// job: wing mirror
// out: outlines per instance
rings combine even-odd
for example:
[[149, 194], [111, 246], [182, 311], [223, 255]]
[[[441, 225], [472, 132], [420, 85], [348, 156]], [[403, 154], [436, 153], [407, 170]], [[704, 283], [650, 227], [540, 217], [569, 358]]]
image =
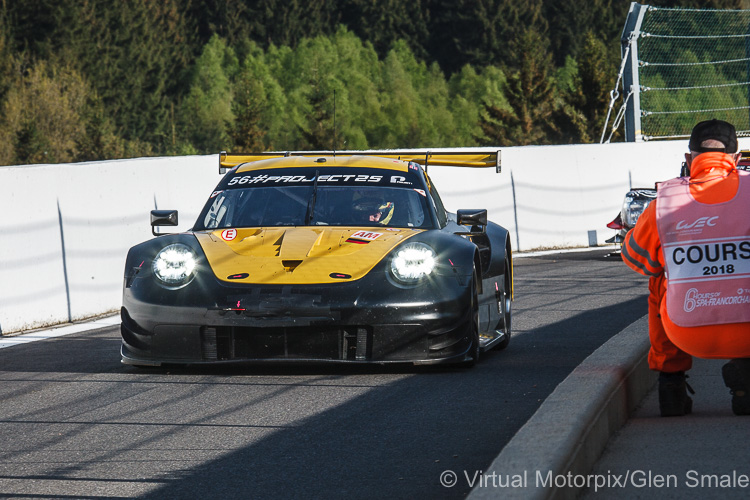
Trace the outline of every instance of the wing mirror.
[[150, 213], [150, 222], [152, 229], [152, 233], [155, 237], [165, 233], [158, 233], [155, 231], [155, 227], [160, 226], [178, 226], [178, 210], [152, 210]]
[[457, 223], [460, 225], [471, 226], [470, 232], [473, 234], [482, 234], [486, 232], [487, 218], [487, 209], [463, 209], [457, 211]]

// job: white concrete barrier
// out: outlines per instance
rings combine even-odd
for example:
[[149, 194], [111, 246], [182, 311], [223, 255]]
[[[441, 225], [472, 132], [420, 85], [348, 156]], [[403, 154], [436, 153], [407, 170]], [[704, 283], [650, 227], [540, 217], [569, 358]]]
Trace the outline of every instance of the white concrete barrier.
[[[154, 208], [179, 210], [181, 231], [190, 227], [218, 180], [218, 155], [167, 158], [150, 158], [70, 164], [0, 167], [0, 334], [73, 321], [120, 309], [124, 259], [129, 247], [151, 237], [148, 212]], [[657, 181], [677, 176], [688, 140], [680, 141], [599, 145], [539, 146], [502, 148], [502, 174], [490, 169], [429, 167], [428, 172], [441, 192], [446, 208], [452, 211], [462, 208], [488, 208], [489, 218], [511, 230], [514, 250], [584, 246], [602, 242], [615, 233], [604, 226], [618, 213], [625, 192], [631, 187], [651, 187]], [[750, 148], [750, 138], [740, 140], [740, 148]]]
[[155, 208], [172, 208], [180, 210], [180, 230], [189, 228], [220, 177], [218, 173], [218, 155], [171, 158], [157, 158], [51, 165], [0, 167], [0, 333], [8, 333], [76, 320], [118, 310], [121, 302], [124, 261], [129, 246], [151, 237], [148, 212]]
[[[677, 177], [689, 143], [686, 139], [678, 141], [550, 146], [533, 146], [502, 148], [502, 173], [496, 174], [490, 169], [470, 169], [451, 167], [428, 167], [428, 172], [438, 187], [447, 209], [453, 211], [463, 208], [487, 208], [489, 218], [511, 230], [514, 249], [524, 251], [542, 248], [588, 246], [592, 235], [599, 245], [616, 233], [605, 227], [619, 212], [625, 193], [632, 187], [653, 187], [655, 182]], [[750, 138], [741, 138], [738, 145], [743, 149], [750, 148]]]

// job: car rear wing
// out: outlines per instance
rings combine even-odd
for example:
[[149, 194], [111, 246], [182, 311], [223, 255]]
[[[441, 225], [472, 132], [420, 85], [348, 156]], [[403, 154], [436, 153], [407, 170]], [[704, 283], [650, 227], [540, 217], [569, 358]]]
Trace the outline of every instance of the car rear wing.
[[267, 159], [294, 156], [316, 157], [321, 156], [374, 156], [405, 161], [412, 161], [421, 165], [426, 169], [428, 165], [433, 165], [480, 168], [494, 167], [497, 173], [501, 172], [501, 151], [496, 149], [465, 151], [436, 151], [412, 149], [413, 150], [382, 150], [342, 151], [296, 151], [252, 153], [233, 153], [221, 152], [219, 156], [219, 173], [222, 174], [239, 164]]

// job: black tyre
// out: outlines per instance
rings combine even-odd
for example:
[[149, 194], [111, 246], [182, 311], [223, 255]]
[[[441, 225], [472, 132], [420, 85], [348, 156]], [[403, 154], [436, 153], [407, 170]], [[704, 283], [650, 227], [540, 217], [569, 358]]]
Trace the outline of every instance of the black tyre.
[[493, 348], [497, 350], [502, 350], [508, 347], [511, 337], [512, 316], [511, 311], [512, 302], [511, 297], [512, 283], [510, 263], [507, 257], [505, 258], [504, 278], [502, 286], [498, 293], [498, 302], [501, 315], [501, 319], [495, 330], [501, 331], [504, 335], [504, 339]]

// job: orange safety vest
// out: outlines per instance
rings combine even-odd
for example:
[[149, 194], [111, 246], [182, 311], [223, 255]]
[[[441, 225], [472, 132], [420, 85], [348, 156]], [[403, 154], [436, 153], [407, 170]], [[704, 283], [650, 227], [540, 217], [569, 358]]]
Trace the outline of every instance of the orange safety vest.
[[[660, 312], [661, 320], [668, 337], [677, 347], [694, 356], [705, 358], [729, 358], [750, 357], [750, 322], [738, 322], [697, 326], [681, 326], [675, 323], [667, 308], [667, 301], [663, 299], [666, 294], [666, 280], [662, 280], [665, 286], [654, 292], [659, 295], [656, 299], [660, 302]], [[692, 161], [689, 193], [697, 202], [708, 205], [727, 202], [737, 196], [740, 174], [736, 169], [732, 156], [716, 152], [700, 154]], [[628, 233], [622, 247], [622, 259], [629, 267], [642, 274], [656, 277], [665, 275], [665, 257], [657, 227], [656, 203], [651, 203], [639, 219], [635, 228]]]
[[672, 321], [683, 327], [699, 326], [741, 322], [750, 322], [750, 216], [750, 172], [739, 172], [739, 189], [733, 198], [725, 202], [708, 204], [697, 202], [689, 192], [689, 178], [672, 179], [659, 185], [656, 202], [656, 214], [657, 226], [665, 260], [667, 281], [666, 306]]

